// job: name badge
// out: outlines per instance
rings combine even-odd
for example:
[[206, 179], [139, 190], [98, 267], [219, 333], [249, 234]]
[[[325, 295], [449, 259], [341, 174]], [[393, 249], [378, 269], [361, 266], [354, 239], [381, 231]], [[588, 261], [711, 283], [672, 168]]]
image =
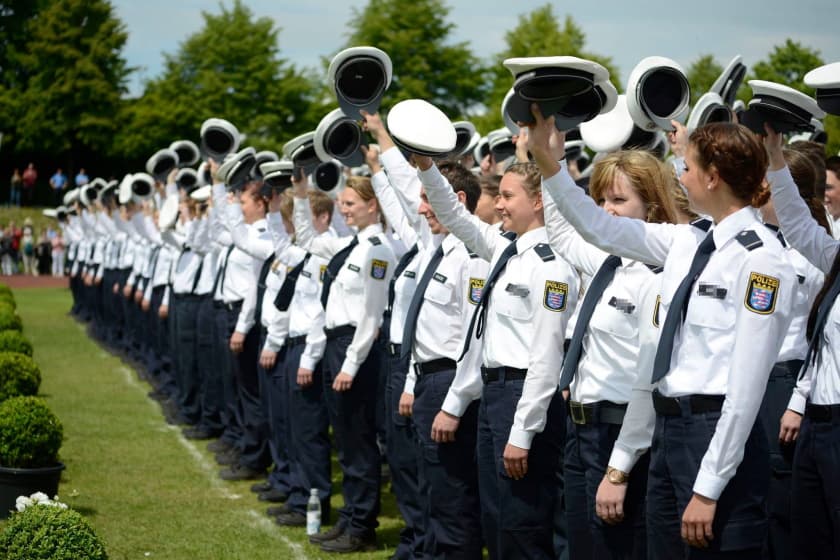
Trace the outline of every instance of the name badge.
[[515, 296], [520, 297], [526, 297], [530, 294], [530, 290], [527, 286], [519, 284], [514, 284], [510, 283], [505, 287], [505, 291]]
[[402, 275], [406, 278], [412, 278], [412, 279], [416, 277], [416, 272], [414, 271], [405, 271]]
[[444, 283], [446, 282], [447, 278], [445, 275], [438, 273], [433, 274], [433, 279], [437, 281], [437, 282]]
[[305, 277], [307, 278], [311, 278], [311, 273], [305, 270], [302, 270], [300, 274]]
[[614, 296], [608, 301], [608, 305], [613, 307], [622, 312], [626, 314], [632, 314], [635, 309], [635, 305], [631, 302]]
[[698, 295], [701, 296], [711, 297], [717, 299], [724, 299], [727, 293], [727, 289], [714, 284], [700, 283], [698, 286]]
[[348, 264], [348, 269], [349, 269], [354, 272], [360, 272], [360, 267], [359, 267], [356, 265], [352, 264]]

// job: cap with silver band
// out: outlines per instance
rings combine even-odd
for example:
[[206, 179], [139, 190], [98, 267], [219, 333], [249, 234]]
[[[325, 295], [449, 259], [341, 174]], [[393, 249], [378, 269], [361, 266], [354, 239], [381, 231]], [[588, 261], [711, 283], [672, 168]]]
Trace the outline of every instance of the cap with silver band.
[[158, 181], [162, 183], [166, 182], [169, 174], [172, 170], [178, 168], [179, 162], [177, 153], [171, 149], [163, 149], [158, 151], [147, 160], [145, 168], [148, 174]]
[[451, 153], [455, 147], [457, 139], [457, 134], [455, 128], [449, 119], [441, 110], [424, 100], [418, 99], [409, 99], [397, 103], [390, 111], [387, 117], [387, 127], [394, 142], [397, 146], [409, 152], [432, 157], [441, 157]]
[[751, 80], [747, 82], [753, 90], [753, 98], [749, 101], [747, 111], [741, 115], [741, 123], [760, 135], [764, 133], [764, 122], [768, 123], [778, 133], [813, 131], [812, 118], [823, 119], [826, 113], [819, 107], [814, 99], [803, 93], [784, 85], [761, 80]]
[[840, 115], [840, 62], [834, 62], [812, 70], [805, 75], [804, 80], [806, 85], [815, 89], [815, 95], [817, 103], [821, 109], [830, 114], [835, 115]]
[[315, 132], [311, 131], [296, 137], [285, 144], [282, 149], [283, 154], [285, 159], [291, 160], [296, 167], [302, 167], [306, 175], [311, 174], [320, 162], [320, 160], [314, 148], [314, 138]]
[[233, 191], [240, 190], [248, 183], [255, 161], [256, 150], [252, 147], [247, 147], [225, 159], [218, 171], [218, 176], [223, 179], [226, 186]]
[[687, 131], [690, 133], [696, 129], [708, 123], [723, 122], [733, 122], [733, 114], [729, 107], [724, 102], [720, 95], [714, 91], [709, 91], [701, 96], [692, 109], [686, 124]]
[[218, 118], [210, 118], [203, 122], [200, 131], [200, 143], [202, 152], [217, 162], [222, 162], [227, 155], [237, 151], [241, 140], [241, 136], [238, 130], [233, 124], [226, 120]]
[[366, 161], [361, 147], [368, 144], [365, 133], [357, 121], [349, 117], [340, 108], [332, 111], [323, 117], [316, 128], [313, 140], [315, 152], [320, 162], [326, 162], [335, 159], [349, 167], [361, 166]]
[[635, 124], [643, 130], [652, 131], [659, 129], [667, 131], [675, 130], [670, 121], [674, 120], [682, 122], [688, 114], [690, 101], [690, 87], [682, 67], [673, 60], [659, 56], [651, 56], [640, 61], [632, 71], [628, 80], [627, 93], [627, 108]]
[[182, 168], [195, 165], [200, 160], [200, 154], [198, 146], [193, 142], [189, 140], [179, 140], [172, 143], [168, 148], [177, 154], [178, 162], [178, 166]]
[[332, 160], [320, 163], [313, 174], [313, 182], [318, 189], [326, 193], [331, 195], [338, 192], [344, 187], [346, 180], [341, 163], [336, 160]]
[[345, 115], [354, 120], [360, 120], [362, 110], [372, 114], [378, 111], [384, 93], [390, 85], [392, 78], [392, 63], [388, 55], [380, 49], [369, 46], [360, 46], [346, 49], [338, 53], [332, 60], [328, 69], [328, 80], [336, 94], [339, 106]]

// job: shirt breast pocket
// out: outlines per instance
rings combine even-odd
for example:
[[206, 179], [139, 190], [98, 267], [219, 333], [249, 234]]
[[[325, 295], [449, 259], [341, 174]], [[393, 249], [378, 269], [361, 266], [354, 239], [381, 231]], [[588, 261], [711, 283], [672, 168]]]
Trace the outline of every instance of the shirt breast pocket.
[[605, 302], [601, 302], [596, 308], [590, 320], [590, 326], [595, 329], [623, 339], [635, 339], [638, 335], [637, 313], [635, 310], [629, 313], [618, 308], [612, 306]]
[[[732, 302], [725, 299], [719, 299], [701, 296], [694, 294], [689, 302], [688, 309], [686, 315], [686, 323], [701, 327], [719, 330], [730, 330], [734, 327], [735, 321], [735, 310]], [[678, 313], [680, 311], [672, 307], [669, 311], [669, 313], [673, 310]]]
[[351, 263], [344, 265], [338, 274], [336, 280], [346, 292], [354, 294], [361, 293], [364, 288], [364, 282], [361, 273], [361, 267], [358, 266]]
[[495, 290], [491, 297], [491, 306], [497, 314], [518, 321], [526, 321], [530, 320], [533, 314], [533, 304], [528, 296], [517, 296], [501, 290]]
[[446, 306], [452, 303], [454, 294], [454, 286], [444, 283], [432, 280], [427, 287], [424, 295], [425, 299], [441, 306]]

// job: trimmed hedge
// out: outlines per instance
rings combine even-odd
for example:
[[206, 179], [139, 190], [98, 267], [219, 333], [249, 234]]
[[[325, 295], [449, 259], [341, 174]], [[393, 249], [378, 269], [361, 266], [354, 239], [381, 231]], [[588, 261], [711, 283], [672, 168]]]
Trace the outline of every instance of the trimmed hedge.
[[11, 330], [22, 331], [23, 327], [21, 319], [15, 312], [9, 312], [8, 307], [0, 306], [3, 309], [0, 309], [0, 331]]
[[[41, 374], [38, 366], [31, 357], [15, 352], [0, 352], [0, 402], [12, 397], [23, 396], [33, 396], [37, 394], [41, 381]], [[18, 334], [16, 331], [7, 331]]]
[[0, 404], [0, 466], [15, 468], [36, 468], [58, 465], [58, 454], [63, 438], [63, 428], [60, 421], [41, 398], [29, 396], [11, 397]]
[[39, 504], [26, 507], [23, 511], [13, 514], [0, 535], [0, 560], [79, 560], [107, 560], [108, 557], [103, 542], [88, 521], [75, 511], [54, 505]]
[[33, 357], [33, 347], [30, 341], [20, 332], [16, 330], [6, 330], [4, 331], [0, 331], [0, 352], [11, 352], [23, 354], [29, 357]]

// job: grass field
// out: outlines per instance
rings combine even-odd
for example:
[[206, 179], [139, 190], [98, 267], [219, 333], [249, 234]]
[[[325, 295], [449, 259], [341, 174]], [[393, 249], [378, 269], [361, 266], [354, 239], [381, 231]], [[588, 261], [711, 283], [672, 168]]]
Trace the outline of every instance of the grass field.
[[[58, 490], [62, 500], [86, 516], [106, 542], [111, 560], [145, 559], [238, 560], [336, 558], [309, 544], [303, 529], [278, 528], [263, 512], [265, 507], [249, 490], [249, 482], [231, 483], [218, 479], [218, 468], [202, 442], [191, 442], [181, 437], [180, 430], [166, 424], [156, 402], [146, 396], [149, 387], [138, 380], [136, 373], [89, 338], [83, 327], [65, 314], [70, 306], [69, 290], [61, 289], [22, 289], [14, 291], [26, 336], [32, 341], [43, 378], [41, 393], [64, 424], [65, 440], [60, 456], [67, 467]], [[383, 488], [383, 513], [379, 533], [380, 552], [340, 556], [344, 558], [387, 558], [394, 550], [400, 525], [392, 494]], [[341, 504], [340, 496], [333, 496], [333, 510]], [[334, 466], [334, 478], [337, 483], [341, 472]]]

